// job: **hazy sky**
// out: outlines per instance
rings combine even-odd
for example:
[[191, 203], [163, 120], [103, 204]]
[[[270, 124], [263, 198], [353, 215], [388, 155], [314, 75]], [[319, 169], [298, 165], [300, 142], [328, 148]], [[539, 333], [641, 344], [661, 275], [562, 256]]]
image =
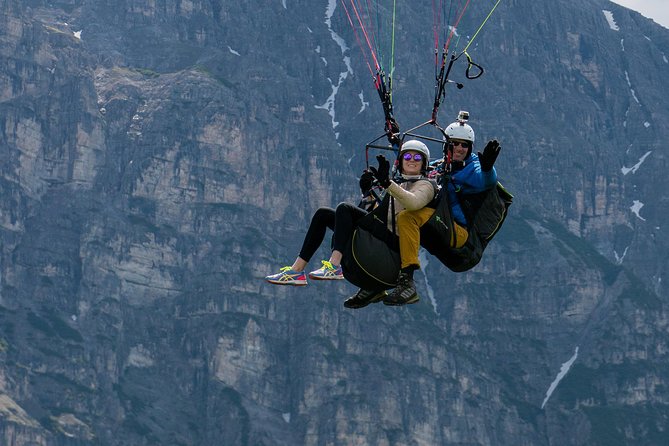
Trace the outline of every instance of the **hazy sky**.
[[657, 23], [669, 29], [669, 0], [610, 0], [615, 3], [636, 11], [647, 17], [652, 19]]

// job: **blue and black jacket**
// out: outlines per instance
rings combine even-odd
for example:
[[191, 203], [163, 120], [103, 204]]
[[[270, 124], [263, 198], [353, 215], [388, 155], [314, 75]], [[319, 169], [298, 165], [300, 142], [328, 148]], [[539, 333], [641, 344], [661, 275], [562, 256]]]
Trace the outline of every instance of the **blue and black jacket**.
[[446, 185], [452, 215], [455, 221], [462, 226], [468, 227], [468, 221], [465, 210], [462, 208], [460, 196], [465, 195], [477, 194], [485, 191], [495, 186], [497, 182], [497, 174], [494, 166], [490, 172], [483, 172], [477, 154], [471, 153], [464, 161], [463, 166], [452, 173], [449, 180]]

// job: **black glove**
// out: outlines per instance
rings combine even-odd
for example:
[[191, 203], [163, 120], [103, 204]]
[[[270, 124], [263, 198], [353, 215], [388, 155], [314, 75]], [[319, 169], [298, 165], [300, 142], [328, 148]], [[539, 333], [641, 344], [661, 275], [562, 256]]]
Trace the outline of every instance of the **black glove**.
[[379, 165], [377, 169], [371, 166], [369, 169], [382, 187], [387, 188], [390, 184], [389, 172], [390, 168], [390, 164], [388, 160], [382, 155], [377, 155], [376, 157]]
[[369, 170], [364, 170], [359, 180], [360, 189], [363, 194], [366, 194], [372, 187], [374, 179], [374, 174]]
[[500, 152], [501, 148], [497, 140], [493, 140], [488, 142], [484, 149], [483, 153], [478, 152], [479, 161], [481, 166], [482, 171], [487, 172], [491, 170]]

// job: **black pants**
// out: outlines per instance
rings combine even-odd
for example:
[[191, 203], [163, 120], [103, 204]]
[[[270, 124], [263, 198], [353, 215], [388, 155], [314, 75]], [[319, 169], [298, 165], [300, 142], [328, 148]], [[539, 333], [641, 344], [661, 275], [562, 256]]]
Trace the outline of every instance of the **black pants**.
[[333, 249], [344, 253], [348, 241], [352, 235], [358, 221], [368, 213], [364, 210], [349, 203], [340, 203], [336, 209], [324, 207], [318, 209], [314, 214], [307, 232], [300, 252], [299, 257], [308, 262], [312, 257], [323, 241], [326, 233], [326, 229], [331, 229], [334, 233]]

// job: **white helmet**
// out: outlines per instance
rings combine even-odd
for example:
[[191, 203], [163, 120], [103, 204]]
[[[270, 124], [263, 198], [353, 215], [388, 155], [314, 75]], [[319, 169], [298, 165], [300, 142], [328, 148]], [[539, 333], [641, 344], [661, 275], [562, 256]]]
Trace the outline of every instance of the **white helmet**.
[[[426, 171], [428, 164], [429, 166], [430, 155], [429, 148], [422, 142], [418, 140], [413, 139], [403, 142], [400, 151], [400, 157], [405, 152], [410, 150], [415, 151], [422, 154], [424, 158], [422, 165], [422, 172]], [[399, 171], [402, 172], [402, 167], [401, 160], [399, 166]]]
[[458, 120], [450, 124], [445, 130], [445, 132], [449, 139], [454, 139], [458, 140], [469, 141], [473, 145], [475, 139], [475, 135], [474, 131], [471, 126], [466, 123], [467, 118], [468, 120], [469, 113], [464, 111], [460, 111], [458, 118]]
[[400, 156], [403, 152], [411, 150], [421, 153], [425, 157], [425, 161], [429, 163], [430, 155], [429, 148], [422, 142], [418, 140], [413, 139], [404, 142], [401, 147]]

